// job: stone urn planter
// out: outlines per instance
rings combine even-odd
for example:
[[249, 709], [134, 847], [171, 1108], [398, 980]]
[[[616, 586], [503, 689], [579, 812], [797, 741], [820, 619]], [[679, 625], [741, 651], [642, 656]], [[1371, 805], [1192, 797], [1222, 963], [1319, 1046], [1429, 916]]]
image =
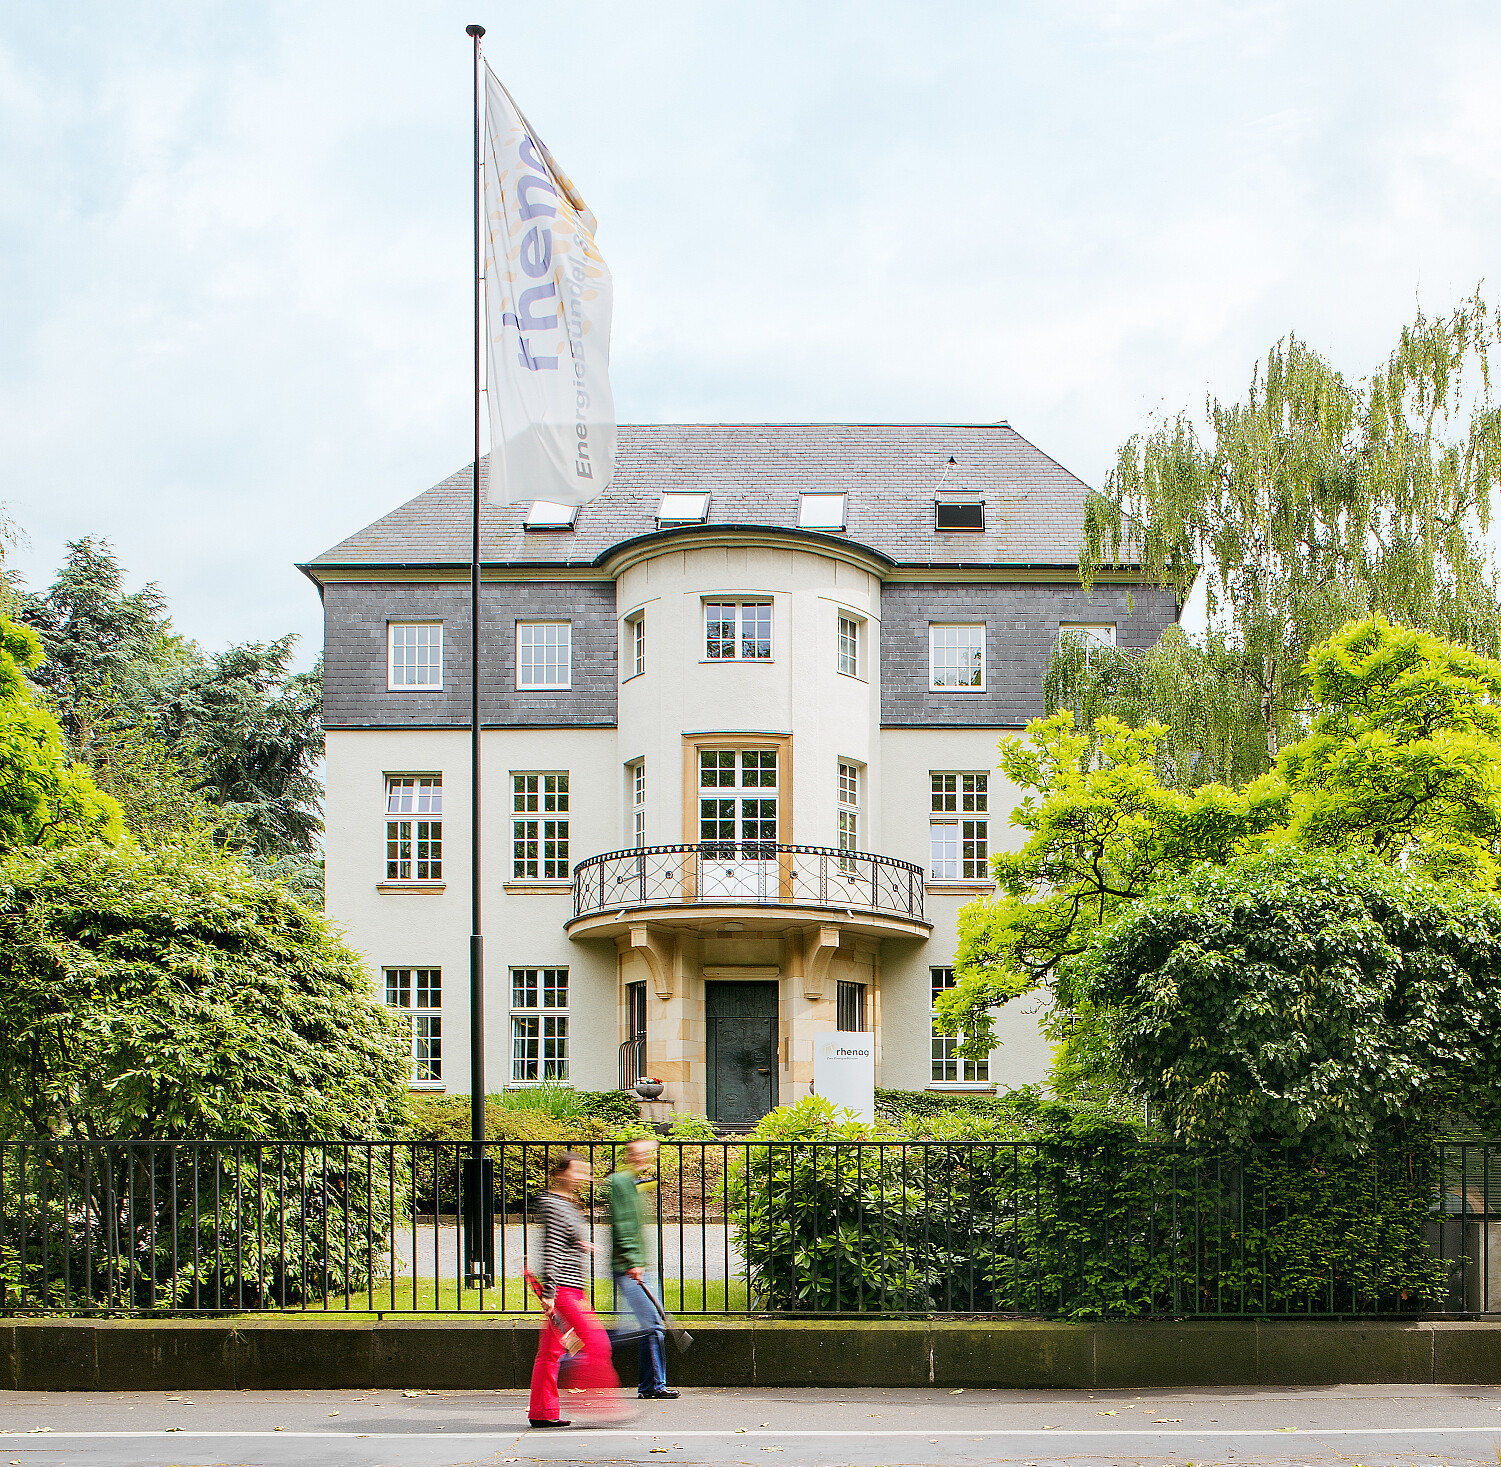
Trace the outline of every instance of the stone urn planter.
[[634, 1087], [636, 1093], [642, 1100], [654, 1101], [660, 1098], [665, 1088], [663, 1082], [656, 1080], [640, 1080]]

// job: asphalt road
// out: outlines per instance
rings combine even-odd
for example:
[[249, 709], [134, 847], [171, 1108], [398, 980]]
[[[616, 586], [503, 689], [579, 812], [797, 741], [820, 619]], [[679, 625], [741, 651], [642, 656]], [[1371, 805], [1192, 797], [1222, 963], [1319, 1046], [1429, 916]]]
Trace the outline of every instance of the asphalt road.
[[0, 1395], [0, 1467], [325, 1467], [458, 1467], [462, 1464], [599, 1463], [779, 1464], [783, 1467], [1001, 1463], [1077, 1467], [1205, 1467], [1209, 1464], [1366, 1464], [1496, 1464], [1501, 1447], [1501, 1388], [1453, 1386], [1119, 1392], [774, 1389], [699, 1389], [676, 1402], [643, 1403], [628, 1424], [537, 1433], [526, 1428], [524, 1392], [382, 1391]]

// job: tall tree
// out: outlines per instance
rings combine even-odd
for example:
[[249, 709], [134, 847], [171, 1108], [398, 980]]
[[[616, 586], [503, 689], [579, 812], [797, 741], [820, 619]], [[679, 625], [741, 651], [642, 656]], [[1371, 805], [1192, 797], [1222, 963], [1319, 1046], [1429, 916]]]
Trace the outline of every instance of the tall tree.
[[1381, 369], [1353, 383], [1295, 336], [1274, 346], [1239, 404], [1207, 403], [1207, 438], [1188, 414], [1125, 444], [1103, 492], [1088, 501], [1080, 573], [1086, 584], [1103, 567], [1135, 562], [1148, 581], [1186, 595], [1202, 575], [1212, 631], [1198, 642], [1169, 637], [1149, 656], [1090, 654], [1064, 646], [1050, 678], [1050, 708], [1072, 707], [1085, 725], [1103, 711], [1134, 721], [1156, 718], [1174, 728], [1164, 772], [1179, 786], [1245, 778], [1270, 768], [1283, 745], [1305, 728], [1309, 692], [1307, 654], [1346, 621], [1375, 612], [1492, 655], [1501, 650], [1501, 595], [1480, 538], [1489, 525], [1491, 494], [1501, 481], [1501, 410], [1492, 399], [1487, 365], [1496, 324], [1478, 293], [1444, 317], [1417, 316]]

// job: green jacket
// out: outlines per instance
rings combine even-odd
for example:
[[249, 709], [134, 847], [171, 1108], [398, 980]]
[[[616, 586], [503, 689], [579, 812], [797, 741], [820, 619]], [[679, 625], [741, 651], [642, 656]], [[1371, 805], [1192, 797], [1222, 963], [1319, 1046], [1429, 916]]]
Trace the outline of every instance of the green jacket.
[[608, 1189], [612, 1242], [612, 1270], [619, 1274], [635, 1267], [651, 1268], [641, 1212], [636, 1175], [631, 1169], [620, 1169], [608, 1178]]

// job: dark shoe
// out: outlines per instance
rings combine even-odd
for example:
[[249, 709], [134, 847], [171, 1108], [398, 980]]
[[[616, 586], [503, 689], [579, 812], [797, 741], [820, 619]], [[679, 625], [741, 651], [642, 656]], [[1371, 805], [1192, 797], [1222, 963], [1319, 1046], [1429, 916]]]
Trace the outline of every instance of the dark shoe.
[[638, 1399], [677, 1399], [681, 1396], [679, 1390], [664, 1387], [658, 1389], [638, 1392]]
[[563, 1428], [571, 1426], [571, 1421], [567, 1419], [538, 1420], [529, 1418], [531, 1427], [535, 1429]]

